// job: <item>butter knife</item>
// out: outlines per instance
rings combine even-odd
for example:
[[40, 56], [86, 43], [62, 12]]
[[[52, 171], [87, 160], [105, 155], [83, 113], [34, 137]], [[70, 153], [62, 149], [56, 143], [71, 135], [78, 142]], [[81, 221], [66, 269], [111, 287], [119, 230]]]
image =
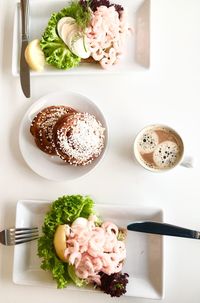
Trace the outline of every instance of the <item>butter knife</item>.
[[24, 94], [27, 98], [30, 98], [30, 72], [29, 67], [26, 61], [25, 56], [25, 50], [28, 44], [29, 33], [28, 32], [28, 22], [29, 4], [29, 0], [22, 0], [20, 1], [21, 9], [22, 31], [22, 41], [21, 48], [20, 67], [20, 79], [22, 90]]
[[142, 221], [138, 222], [135, 222], [128, 225], [127, 228], [128, 230], [140, 232], [155, 234], [165, 235], [179, 237], [196, 239], [200, 239], [200, 232], [198, 231], [185, 228], [178, 226], [165, 223], [162, 223], [150, 221]]

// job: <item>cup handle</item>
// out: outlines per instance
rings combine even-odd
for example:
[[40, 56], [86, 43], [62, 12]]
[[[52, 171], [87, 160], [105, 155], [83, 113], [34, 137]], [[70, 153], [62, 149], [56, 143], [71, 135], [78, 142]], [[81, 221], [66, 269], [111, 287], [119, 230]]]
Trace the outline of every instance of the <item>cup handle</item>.
[[193, 168], [194, 166], [194, 158], [190, 156], [185, 156], [187, 157], [184, 157], [181, 163], [180, 164], [180, 165], [185, 167], [188, 168]]

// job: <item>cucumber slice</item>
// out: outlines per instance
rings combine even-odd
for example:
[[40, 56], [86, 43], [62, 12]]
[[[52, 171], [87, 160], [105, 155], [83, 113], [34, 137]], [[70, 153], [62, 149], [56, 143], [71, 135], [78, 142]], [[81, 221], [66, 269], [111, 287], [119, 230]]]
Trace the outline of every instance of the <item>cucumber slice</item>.
[[76, 286], [81, 287], [82, 287], [88, 284], [86, 280], [82, 279], [81, 279], [75, 274], [75, 270], [74, 266], [69, 264], [68, 267], [68, 273], [70, 277]]
[[89, 50], [88, 43], [87, 45], [86, 38], [82, 36], [77, 39], [72, 40], [71, 45], [69, 47], [72, 52], [76, 55], [84, 59], [89, 58], [91, 54], [91, 52]]
[[75, 24], [76, 22], [74, 18], [70, 17], [64, 17], [60, 19], [57, 24], [57, 30], [60, 37], [61, 37], [61, 33], [63, 25], [66, 24]]
[[61, 38], [68, 47], [70, 46], [70, 42], [72, 38], [75, 34], [76, 33], [78, 33], [78, 26], [75, 24], [64, 24], [62, 27], [61, 34]]

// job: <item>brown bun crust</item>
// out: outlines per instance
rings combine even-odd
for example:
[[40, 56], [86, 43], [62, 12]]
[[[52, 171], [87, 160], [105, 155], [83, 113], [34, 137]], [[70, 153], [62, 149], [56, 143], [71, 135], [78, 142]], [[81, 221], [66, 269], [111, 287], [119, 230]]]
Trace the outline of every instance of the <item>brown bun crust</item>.
[[56, 155], [55, 147], [52, 143], [53, 132], [53, 128], [58, 120], [60, 118], [69, 113], [76, 112], [73, 108], [65, 106], [59, 105], [61, 106], [50, 106], [40, 111], [34, 118], [31, 124], [30, 131], [33, 136], [34, 136], [35, 142], [39, 149], [48, 154], [52, 155]]
[[89, 56], [91, 57], [85, 59], [81, 59], [81, 63], [92, 63], [99, 64], [99, 62], [94, 60], [93, 57]]

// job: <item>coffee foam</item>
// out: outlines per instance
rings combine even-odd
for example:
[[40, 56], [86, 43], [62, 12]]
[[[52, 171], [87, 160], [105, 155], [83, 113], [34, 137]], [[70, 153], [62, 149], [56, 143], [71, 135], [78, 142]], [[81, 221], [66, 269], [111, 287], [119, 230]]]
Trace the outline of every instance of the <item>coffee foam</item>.
[[134, 148], [136, 158], [140, 164], [146, 168], [154, 171], [158, 171], [165, 170], [175, 167], [180, 161], [182, 157], [184, 150], [184, 146], [181, 137], [171, 128], [164, 125], [153, 125], [147, 127], [139, 133], [135, 141]]
[[142, 133], [138, 140], [138, 148], [139, 152], [143, 154], [145, 153], [149, 153], [153, 152], [156, 146], [158, 145], [159, 141], [158, 135], [157, 135], [155, 131], [150, 130], [148, 130], [143, 133], [143, 135]]
[[175, 142], [169, 141], [165, 141], [159, 144], [158, 144], [153, 153], [153, 160], [155, 164], [157, 167], [162, 169], [174, 167], [179, 160], [180, 158], [181, 150], [180, 152], [180, 147]]

